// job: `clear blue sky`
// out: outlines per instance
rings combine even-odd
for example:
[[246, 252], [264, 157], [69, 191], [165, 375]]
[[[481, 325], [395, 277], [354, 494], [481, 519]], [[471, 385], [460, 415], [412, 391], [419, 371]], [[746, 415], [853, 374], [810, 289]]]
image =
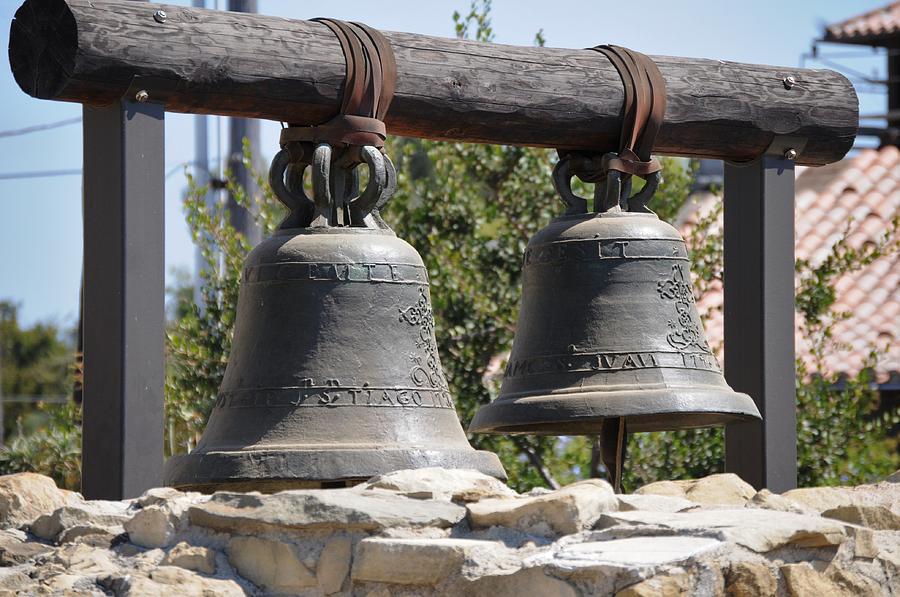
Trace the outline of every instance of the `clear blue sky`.
[[[554, 0], [494, 0], [493, 21], [498, 43], [530, 45], [536, 32], [542, 28], [549, 46], [580, 48], [601, 43], [616, 43], [650, 54], [689, 56], [796, 67], [813, 39], [821, 35], [823, 25], [884, 5], [888, 0], [812, 1], [757, 0], [739, 3], [708, 0], [687, 2], [664, 0], [633, 2]], [[0, 236], [0, 298], [20, 302], [22, 321], [51, 320], [67, 326], [76, 322], [81, 261], [81, 177], [71, 176], [0, 181], [0, 201], [3, 227]], [[260, 0], [260, 13], [295, 18], [325, 16], [362, 21], [381, 29], [453, 36], [451, 13], [468, 10], [467, 0], [414, 0], [299, 2], [288, 0]], [[0, 173], [80, 168], [82, 156], [80, 124], [24, 136], [0, 138]], [[31, 99], [17, 87], [5, 59], [0, 71], [0, 132], [80, 116], [80, 105]], [[193, 251], [180, 206], [184, 178], [178, 169], [166, 183], [166, 269], [193, 268]], [[166, 124], [167, 171], [193, 158], [193, 125], [191, 116], [169, 113]], [[0, 0], [0, 32], [3, 48], [8, 46], [9, 24], [20, 0]], [[278, 123], [264, 123], [261, 152], [266, 159], [276, 151]], [[861, 113], [871, 113], [885, 110], [884, 95], [861, 94]], [[883, 65], [881, 59], [845, 60], [845, 64], [868, 72]], [[216, 119], [210, 119], [210, 156], [216, 158]], [[227, 124], [222, 118], [221, 135], [227, 139]], [[216, 0], [207, 0], [207, 7], [213, 7]], [[629, 11], [640, 6], [638, 14]]]

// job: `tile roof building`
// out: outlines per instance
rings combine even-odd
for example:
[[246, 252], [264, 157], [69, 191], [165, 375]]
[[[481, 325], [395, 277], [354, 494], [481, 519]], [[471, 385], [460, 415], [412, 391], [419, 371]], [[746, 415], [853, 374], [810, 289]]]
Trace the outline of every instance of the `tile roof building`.
[[[879, 240], [900, 212], [900, 150], [895, 146], [886, 146], [879, 149], [866, 149], [837, 163], [817, 168], [800, 169], [796, 183], [796, 255], [798, 259], [808, 259], [814, 267], [823, 260], [846, 231], [850, 246], [859, 247]], [[852, 375], [859, 372], [872, 348], [887, 349], [882, 354], [875, 374], [881, 384], [900, 382], [900, 254], [894, 252], [855, 272], [846, 274], [837, 280], [835, 312], [846, 312], [850, 317], [836, 324], [834, 338], [845, 350], [835, 350], [826, 357], [827, 372]], [[705, 320], [708, 339], [722, 357], [723, 328], [721, 283], [715, 281], [697, 304]], [[688, 231], [703, 213], [707, 213], [721, 199], [710, 192], [695, 194], [695, 200], [683, 210], [679, 223], [683, 232]], [[798, 316], [797, 354], [809, 360], [809, 349], [799, 331]]]
[[823, 41], [838, 43], [884, 46], [890, 47], [900, 34], [900, 2], [895, 2], [887, 6], [864, 13], [826, 27]]

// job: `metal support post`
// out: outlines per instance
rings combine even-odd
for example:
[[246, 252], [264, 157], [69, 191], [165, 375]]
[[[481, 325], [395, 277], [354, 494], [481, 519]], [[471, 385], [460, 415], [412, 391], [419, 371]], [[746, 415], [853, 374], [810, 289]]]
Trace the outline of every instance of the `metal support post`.
[[119, 499], [133, 497], [162, 482], [163, 450], [164, 330], [164, 107], [160, 104], [119, 101], [107, 108], [84, 108], [84, 305], [84, 375], [82, 491], [88, 499]]
[[794, 335], [794, 162], [786, 157], [793, 148], [774, 148], [765, 156], [749, 164], [724, 164], [724, 276], [725, 377], [732, 387], [753, 397], [763, 417], [762, 421], [734, 424], [726, 429], [726, 470], [737, 474], [758, 489], [765, 487], [777, 493], [795, 487], [797, 481]]

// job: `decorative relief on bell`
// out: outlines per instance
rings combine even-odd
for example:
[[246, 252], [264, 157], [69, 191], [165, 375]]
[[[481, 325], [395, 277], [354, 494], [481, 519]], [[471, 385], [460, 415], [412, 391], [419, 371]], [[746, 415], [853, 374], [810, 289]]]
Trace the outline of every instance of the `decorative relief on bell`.
[[685, 350], [689, 348], [695, 348], [707, 354], [712, 354], [696, 309], [692, 286], [681, 264], [673, 264], [672, 269], [672, 277], [659, 281], [657, 289], [661, 297], [673, 300], [677, 314], [677, 320], [668, 320], [668, 326], [671, 330], [667, 337], [669, 344], [678, 350]]
[[448, 385], [441, 366], [434, 331], [434, 323], [433, 310], [429, 301], [428, 292], [425, 287], [419, 287], [419, 299], [413, 305], [400, 309], [399, 319], [415, 328], [418, 332], [416, 347], [421, 351], [408, 355], [413, 364], [410, 374], [410, 378], [417, 387], [429, 386], [435, 390], [443, 391], [447, 405], [452, 408], [453, 404]]

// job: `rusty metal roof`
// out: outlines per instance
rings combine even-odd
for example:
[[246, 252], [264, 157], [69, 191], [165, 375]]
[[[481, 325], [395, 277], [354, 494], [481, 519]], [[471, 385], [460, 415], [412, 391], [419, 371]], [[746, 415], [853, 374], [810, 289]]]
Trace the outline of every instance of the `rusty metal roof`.
[[[900, 45], [900, 1], [845, 20], [841, 22], [826, 26], [823, 41], [869, 45]], [[894, 43], [883, 43], [887, 41]]]
[[[900, 150], [893, 145], [878, 150], [865, 148], [855, 156], [827, 166], [801, 169], [796, 182], [796, 256], [817, 265], [828, 255], [835, 242], [849, 229], [848, 242], [855, 247], [877, 241], [900, 211]], [[871, 349], [888, 347], [875, 372], [879, 381], [885, 381], [892, 372], [900, 371], [900, 253], [881, 258], [858, 271], [844, 275], [836, 282], [837, 300], [833, 310], [850, 314], [847, 319], [836, 323], [833, 337], [845, 349], [835, 349], [825, 357], [826, 373], [845, 373], [852, 375], [859, 372]], [[723, 338], [722, 285], [716, 281], [698, 303], [698, 308], [704, 317], [709, 341], [716, 348], [720, 358]], [[698, 214], [708, 210], [720, 199], [708, 192], [695, 197], [695, 202], [683, 212], [681, 227], [684, 233], [697, 221]], [[798, 315], [797, 351], [812, 366], [809, 350], [800, 332]]]

